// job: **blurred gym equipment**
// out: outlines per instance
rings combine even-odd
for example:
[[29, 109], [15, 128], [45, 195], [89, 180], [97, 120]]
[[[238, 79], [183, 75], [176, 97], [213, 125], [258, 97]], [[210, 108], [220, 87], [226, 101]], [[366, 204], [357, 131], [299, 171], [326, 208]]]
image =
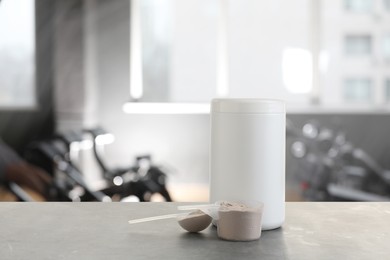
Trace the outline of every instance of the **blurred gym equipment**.
[[[61, 133], [48, 140], [35, 142], [31, 144], [25, 153], [25, 157], [29, 162], [38, 166], [45, 170], [53, 176], [53, 181], [50, 193], [50, 200], [55, 201], [120, 201], [132, 196], [136, 196], [139, 201], [150, 201], [154, 194], [159, 194], [166, 201], [172, 201], [171, 197], [166, 187], [166, 183], [167, 175], [158, 166], [152, 165], [151, 155], [140, 156], [135, 159], [134, 165], [124, 168], [110, 169], [104, 161], [104, 146], [110, 143], [114, 140], [114, 136], [100, 128], [73, 131], [69, 131], [65, 133]], [[100, 190], [91, 189], [85, 180], [85, 176], [79, 167], [80, 159], [80, 150], [89, 150], [94, 153], [94, 157], [102, 172], [102, 175], [106, 183], [106, 187]], [[25, 200], [24, 197], [19, 197], [20, 200]]]
[[390, 201], [390, 171], [382, 168], [370, 155], [363, 150], [356, 147], [350, 142], [348, 142], [346, 133], [341, 131], [337, 132], [325, 127], [321, 127], [317, 122], [308, 122], [300, 129], [295, 127], [290, 120], [287, 124], [287, 137], [293, 140], [290, 148], [290, 152], [299, 162], [300, 167], [299, 178], [304, 198], [310, 201]]

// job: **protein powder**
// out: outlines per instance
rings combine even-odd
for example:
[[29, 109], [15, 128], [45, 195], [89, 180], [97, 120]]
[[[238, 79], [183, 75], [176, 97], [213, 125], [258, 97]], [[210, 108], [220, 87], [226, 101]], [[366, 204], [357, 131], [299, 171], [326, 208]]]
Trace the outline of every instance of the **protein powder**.
[[251, 203], [233, 202], [221, 202], [220, 207], [218, 211], [219, 218], [217, 224], [217, 231], [219, 238], [227, 240], [236, 241], [250, 241], [259, 239], [261, 235], [262, 218], [263, 208], [263, 204], [256, 202]]

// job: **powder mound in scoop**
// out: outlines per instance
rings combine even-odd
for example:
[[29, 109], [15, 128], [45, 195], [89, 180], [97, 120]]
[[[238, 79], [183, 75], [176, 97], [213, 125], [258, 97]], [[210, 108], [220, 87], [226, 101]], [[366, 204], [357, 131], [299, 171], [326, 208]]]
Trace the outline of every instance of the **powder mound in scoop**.
[[212, 218], [211, 217], [200, 210], [197, 210], [190, 213], [186, 216], [181, 216], [177, 219], [180, 226], [184, 229], [189, 232], [193, 232], [194, 233], [199, 232], [207, 228], [210, 224], [212, 220]]

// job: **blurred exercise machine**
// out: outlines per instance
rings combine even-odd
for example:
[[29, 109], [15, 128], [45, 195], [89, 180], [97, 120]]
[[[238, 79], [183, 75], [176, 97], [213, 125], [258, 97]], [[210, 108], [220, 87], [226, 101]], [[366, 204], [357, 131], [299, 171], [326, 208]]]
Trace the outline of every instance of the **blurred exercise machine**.
[[363, 150], [354, 146], [346, 137], [346, 133], [341, 131], [337, 132], [329, 128], [321, 127], [317, 122], [308, 122], [300, 129], [294, 126], [291, 121], [287, 121], [287, 138], [292, 140], [290, 150], [291, 155], [299, 161], [299, 171], [298, 175], [301, 183], [301, 188], [305, 199], [315, 201], [390, 201], [390, 171], [382, 168], [370, 155]]
[[[76, 131], [69, 131], [65, 133], [58, 134], [49, 140], [35, 142], [29, 146], [25, 153], [25, 157], [29, 162], [42, 168], [53, 176], [53, 182], [50, 191], [50, 200], [55, 201], [120, 201], [130, 196], [135, 196], [140, 201], [150, 201], [153, 194], [159, 194], [166, 201], [172, 201], [171, 197], [166, 187], [166, 183], [167, 175], [158, 167], [153, 165], [150, 155], [136, 157], [134, 165], [124, 168], [110, 169], [104, 161], [104, 155], [103, 150], [104, 146], [112, 141], [113, 135], [100, 128], [89, 129]], [[79, 166], [80, 149], [91, 151], [102, 173], [102, 176], [106, 184], [104, 188], [97, 190], [91, 189], [85, 180], [85, 176]]]

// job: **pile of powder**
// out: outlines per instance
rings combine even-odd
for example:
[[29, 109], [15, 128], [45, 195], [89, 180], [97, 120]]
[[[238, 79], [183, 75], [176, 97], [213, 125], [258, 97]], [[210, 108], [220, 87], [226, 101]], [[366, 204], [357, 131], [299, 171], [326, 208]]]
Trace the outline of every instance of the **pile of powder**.
[[250, 206], [247, 204], [236, 202], [221, 202], [220, 207], [218, 212], [219, 216], [217, 227], [218, 231], [218, 236], [222, 239], [236, 241], [247, 241], [256, 240], [260, 238], [261, 234], [261, 225], [262, 213], [263, 209], [262, 205], [254, 206]]
[[190, 214], [186, 216], [182, 216], [177, 218], [178, 222], [181, 227], [189, 232], [193, 232], [194, 233], [199, 232], [207, 228], [210, 224], [212, 220], [212, 218], [211, 217], [200, 210], [197, 210], [190, 213]]

